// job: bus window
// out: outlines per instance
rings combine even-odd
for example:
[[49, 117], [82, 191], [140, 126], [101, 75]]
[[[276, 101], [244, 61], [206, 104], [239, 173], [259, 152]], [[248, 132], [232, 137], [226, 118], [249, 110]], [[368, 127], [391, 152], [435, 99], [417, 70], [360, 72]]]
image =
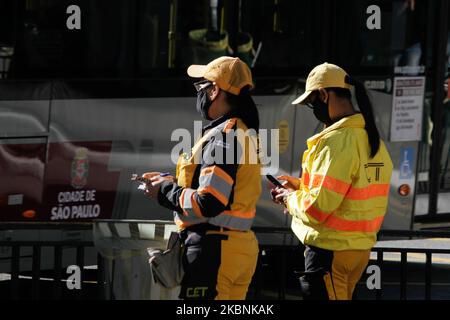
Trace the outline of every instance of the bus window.
[[[12, 78], [87, 78], [134, 77], [157, 68], [167, 68], [167, 35], [169, 15], [169, 1], [87, 0], [13, 0], [0, 2], [10, 10], [0, 10], [0, 21], [1, 25], [0, 42], [5, 38], [13, 43], [14, 54], [11, 64], [10, 73]], [[81, 29], [69, 30], [66, 23], [72, 13], [65, 12], [70, 5], [77, 5], [80, 9]], [[5, 30], [14, 30], [14, 34], [4, 35]]]
[[225, 18], [225, 2], [217, 0], [189, 0], [185, 1], [174, 1], [176, 8], [172, 8], [170, 14], [170, 21], [176, 21], [176, 24], [170, 23], [169, 28], [169, 32], [175, 34], [176, 41], [172, 41], [172, 46], [169, 42], [170, 55], [173, 55], [174, 62], [172, 67], [184, 68], [192, 64], [205, 64], [218, 57], [225, 55], [232, 55], [229, 40], [230, 34], [226, 27], [225, 22], [228, 16]]
[[[338, 3], [335, 9], [335, 21], [336, 38], [334, 46], [338, 64], [353, 66], [400, 67], [404, 66], [415, 67], [425, 65], [426, 56], [424, 50], [428, 28], [427, 23], [428, 2], [423, 0], [396, 0], [392, 1], [380, 0], [376, 1], [366, 0], [352, 0]], [[370, 5], [375, 5], [380, 9], [379, 16], [374, 16], [375, 11], [366, 12]], [[371, 24], [375, 21], [370, 18], [380, 19], [380, 26]]]
[[14, 25], [14, 0], [2, 0], [0, 3], [0, 12], [2, 13], [0, 17], [0, 79], [5, 79], [8, 77], [10, 66], [11, 61], [14, 51], [13, 41], [14, 39], [14, 28], [10, 27]]
[[[446, 67], [446, 81], [444, 85], [445, 91], [445, 97], [443, 103], [443, 145], [441, 159], [441, 164], [440, 177], [439, 192], [450, 192], [450, 92], [449, 88], [450, 80], [449, 82], [450, 76], [450, 25], [449, 25], [447, 45], [446, 48], [446, 58], [447, 62]], [[447, 198], [449, 195], [447, 193]], [[450, 8], [449, 11], [450, 14]]]
[[327, 22], [310, 13], [315, 12], [323, 12], [329, 2], [325, 0], [308, 0], [304, 1], [288, 0], [245, 0], [235, 1], [213, 0], [203, 1], [178, 1], [177, 30], [179, 38], [177, 42], [176, 67], [184, 67], [194, 63], [206, 63], [217, 57], [224, 55], [238, 56], [251, 67], [264, 69], [302, 67], [310, 67], [323, 61], [326, 55], [324, 43], [327, 27]]
[[[436, 84], [444, 86], [444, 92], [442, 116], [442, 127], [440, 128], [442, 137], [441, 143], [438, 147], [440, 151], [439, 174], [438, 181], [434, 182], [438, 184], [437, 214], [446, 214], [450, 213], [449, 207], [450, 203], [450, 92], [448, 87], [450, 75], [449, 69], [450, 63], [450, 24], [449, 26], [446, 49], [446, 65], [444, 69], [446, 81], [442, 84]], [[431, 154], [432, 144], [433, 131], [438, 129], [437, 128], [432, 121], [433, 126], [430, 132], [430, 144], [427, 148]], [[431, 122], [432, 120], [433, 113], [431, 110]], [[429, 158], [431, 162], [431, 157], [429, 157]]]
[[[244, 0], [236, 1], [214, 0], [134, 0], [2, 0], [0, 15], [0, 43], [10, 43], [2, 46], [2, 56], [9, 55], [9, 74], [13, 78], [130, 78], [154, 76], [160, 74], [173, 74], [166, 69], [174, 69], [180, 74], [191, 63], [206, 63], [219, 56], [226, 55], [239, 56], [253, 68], [264, 70], [258, 74], [279, 75], [283, 68], [298, 76], [298, 69], [305, 70], [332, 57], [332, 42], [338, 31], [332, 28], [334, 14], [332, 10], [336, 3], [332, 0]], [[65, 12], [70, 5], [77, 5], [80, 9], [81, 29], [69, 30], [66, 23], [71, 13]]]
[[448, 77], [445, 85], [446, 91], [446, 96], [444, 100], [443, 130], [443, 145], [441, 159], [441, 166], [440, 177], [439, 182], [440, 180], [439, 188], [441, 192], [450, 192], [450, 97], [448, 89]]
[[[449, 213], [450, 185], [450, 94], [448, 89], [448, 85], [450, 60], [450, 25], [447, 37], [446, 53], [447, 63], [444, 70], [439, 70], [436, 72], [445, 72], [446, 83], [436, 83], [432, 77], [427, 77], [427, 92], [424, 105], [423, 126], [423, 137], [421, 142], [418, 163], [418, 179], [416, 195], [415, 215], [426, 215], [429, 211], [429, 194], [431, 190], [431, 184], [437, 184], [438, 192], [437, 209], [437, 213]], [[435, 111], [433, 104], [434, 93], [432, 88], [442, 84], [444, 88], [443, 110], [441, 127], [439, 128], [434, 124]], [[437, 181], [430, 181], [430, 169], [432, 165], [432, 153], [433, 147], [440, 149], [439, 177]], [[440, 130], [442, 137], [441, 144], [437, 145], [433, 140], [435, 130]], [[431, 59], [427, 56], [427, 60]], [[433, 55], [429, 54], [430, 58]]]
[[324, 61], [326, 57], [326, 43], [328, 22], [326, 18], [330, 1], [316, 0], [299, 1], [293, 0], [242, 0], [241, 3], [239, 24], [238, 28], [241, 34], [251, 36], [255, 53], [252, 57], [252, 63], [255, 68], [287, 68], [298, 67], [309, 68]]

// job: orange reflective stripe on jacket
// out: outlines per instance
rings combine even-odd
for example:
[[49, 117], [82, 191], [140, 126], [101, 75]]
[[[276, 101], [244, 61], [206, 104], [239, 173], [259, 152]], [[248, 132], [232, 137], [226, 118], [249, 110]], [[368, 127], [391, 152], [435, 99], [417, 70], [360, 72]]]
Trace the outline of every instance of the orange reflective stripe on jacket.
[[375, 218], [371, 220], [350, 220], [338, 217], [339, 216], [334, 215], [334, 212], [328, 213], [323, 212], [314, 207], [308, 199], [304, 199], [303, 204], [305, 208], [305, 212], [319, 222], [323, 223], [326, 227], [342, 231], [369, 232], [377, 232], [382, 223], [384, 216], [380, 216]]
[[378, 197], [387, 197], [389, 193], [390, 184], [374, 184], [372, 185], [367, 186], [369, 187], [361, 188], [351, 188], [346, 196], [347, 199], [354, 200], [367, 200], [371, 198]]
[[238, 118], [233, 118], [229, 120], [226, 124], [223, 130], [223, 132], [229, 133], [228, 132], [236, 125], [237, 119]]
[[237, 217], [242, 218], [250, 219], [255, 217], [256, 211], [256, 210], [245, 212], [234, 210], [225, 210], [227, 211], [223, 211], [222, 214], [227, 215], [233, 215]]
[[384, 214], [372, 220], [363, 220], [353, 221], [344, 219], [334, 216], [330, 216], [325, 222], [326, 227], [341, 231], [362, 232], [377, 232], [381, 226], [384, 219]]
[[256, 210], [254, 210], [247, 212], [235, 211], [229, 210], [223, 212], [219, 215], [208, 220], [208, 223], [215, 225], [221, 226], [225, 226], [231, 229], [240, 230], [249, 230], [253, 222], [255, 216]]
[[314, 174], [312, 179], [310, 181], [310, 176], [307, 172], [304, 175], [304, 184], [310, 187], [310, 188], [315, 187], [323, 187], [333, 191], [340, 194], [346, 194], [351, 185], [351, 184], [342, 181], [334, 178], [330, 176], [326, 176], [318, 174]]
[[310, 179], [310, 175], [308, 173], [304, 173], [302, 179], [303, 177], [304, 184], [310, 188], [319, 187], [323, 187], [340, 194], [345, 195], [345, 199], [356, 200], [366, 200], [375, 197], [383, 197], [388, 195], [390, 186], [389, 184], [373, 184], [366, 187], [360, 188], [353, 187], [349, 184], [337, 179], [331, 177], [318, 174], [314, 174], [312, 179]]

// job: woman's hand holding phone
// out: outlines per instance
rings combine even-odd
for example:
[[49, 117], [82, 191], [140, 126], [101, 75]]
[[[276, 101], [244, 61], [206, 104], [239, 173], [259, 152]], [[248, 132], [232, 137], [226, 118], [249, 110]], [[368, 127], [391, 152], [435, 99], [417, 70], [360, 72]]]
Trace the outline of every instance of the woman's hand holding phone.
[[300, 178], [298, 178], [291, 176], [285, 175], [281, 175], [276, 178], [279, 180], [286, 181], [283, 183], [283, 187], [287, 189], [291, 189], [292, 191], [299, 190], [300, 188]]

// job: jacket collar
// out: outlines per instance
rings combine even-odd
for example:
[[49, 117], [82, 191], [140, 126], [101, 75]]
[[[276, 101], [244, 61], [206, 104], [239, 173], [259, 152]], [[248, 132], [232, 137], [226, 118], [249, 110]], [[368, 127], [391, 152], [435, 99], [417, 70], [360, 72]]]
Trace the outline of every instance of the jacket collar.
[[203, 127], [203, 133], [208, 130], [217, 126], [221, 124], [229, 119], [238, 116], [232, 111], [231, 111], [226, 114], [212, 121]]
[[365, 121], [363, 115], [360, 113], [356, 113], [356, 114], [346, 117], [343, 118], [338, 121], [325, 129], [319, 133], [309, 138], [307, 141], [308, 146], [315, 141], [320, 139], [321, 138], [325, 135], [335, 130], [337, 130], [343, 128], [364, 128], [365, 126]]

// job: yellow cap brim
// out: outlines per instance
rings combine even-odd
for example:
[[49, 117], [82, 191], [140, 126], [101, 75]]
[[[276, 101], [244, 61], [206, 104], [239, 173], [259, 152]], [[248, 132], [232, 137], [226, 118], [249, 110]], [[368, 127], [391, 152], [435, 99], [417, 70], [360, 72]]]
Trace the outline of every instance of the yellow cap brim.
[[291, 104], [295, 105], [300, 104], [302, 104], [308, 97], [312, 92], [313, 91], [305, 91], [304, 93], [293, 101], [292, 102]]
[[206, 70], [206, 65], [190, 65], [187, 70], [187, 74], [191, 77], [196, 78], [203, 78]]

